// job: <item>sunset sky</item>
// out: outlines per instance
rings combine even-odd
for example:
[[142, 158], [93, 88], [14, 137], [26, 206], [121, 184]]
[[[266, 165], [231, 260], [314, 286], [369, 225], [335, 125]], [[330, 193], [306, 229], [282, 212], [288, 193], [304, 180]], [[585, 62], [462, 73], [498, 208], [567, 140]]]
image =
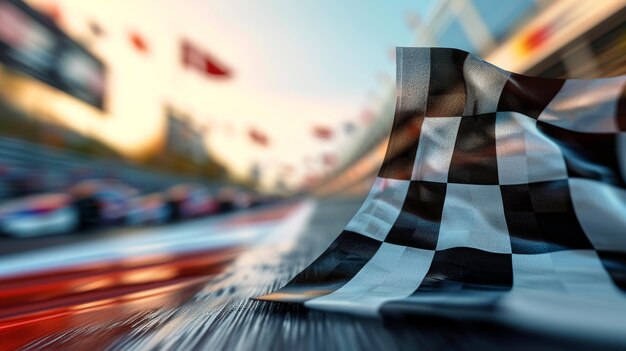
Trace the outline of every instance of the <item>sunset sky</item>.
[[[277, 163], [294, 165], [296, 178], [303, 176], [302, 161], [304, 157], [317, 157], [321, 150], [343, 150], [350, 139], [338, 137], [322, 142], [311, 136], [311, 126], [320, 124], [338, 128], [347, 121], [356, 121], [365, 108], [376, 109], [394, 85], [395, 62], [391, 54], [396, 47], [414, 44], [415, 32], [407, 23], [408, 14], [426, 15], [433, 1], [301, 1], [273, 0], [269, 1], [143, 0], [128, 1], [30, 0], [31, 5], [44, 10], [55, 8], [59, 15], [59, 23], [72, 36], [80, 40], [105, 61], [110, 70], [107, 90], [109, 105], [106, 117], [97, 117], [72, 104], [52, 102], [52, 108], [69, 125], [103, 140], [130, 155], [141, 153], [158, 139], [164, 129], [163, 107], [167, 102], [190, 112], [199, 122], [210, 127], [206, 146], [236, 174], [245, 174], [254, 162], [271, 167]], [[184, 38], [212, 54], [214, 58], [233, 71], [232, 77], [226, 80], [214, 79], [183, 68], [180, 61], [180, 40]], [[250, 127], [268, 134], [271, 143], [266, 147], [258, 147], [247, 137]], [[145, 52], [139, 52], [130, 44], [129, 33], [138, 33], [148, 46]], [[88, 28], [93, 21], [103, 28], [103, 35], [95, 38]]]

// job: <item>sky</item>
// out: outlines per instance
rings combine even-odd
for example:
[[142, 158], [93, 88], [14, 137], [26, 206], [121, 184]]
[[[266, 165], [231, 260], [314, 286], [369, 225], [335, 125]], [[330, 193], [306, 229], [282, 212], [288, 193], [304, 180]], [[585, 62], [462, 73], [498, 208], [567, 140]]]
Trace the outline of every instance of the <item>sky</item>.
[[[276, 0], [260, 2], [241, 1], [213, 2], [189, 0], [198, 6], [197, 16], [211, 13], [207, 20], [216, 24], [215, 32], [242, 46], [241, 53], [232, 55], [235, 80], [239, 78], [249, 91], [251, 106], [261, 108], [247, 116], [232, 116], [231, 120], [246, 121], [267, 132], [274, 143], [269, 157], [296, 164], [299, 158], [316, 150], [342, 149], [346, 141], [337, 138], [329, 145], [319, 145], [307, 135], [313, 122], [335, 126], [344, 121], [357, 118], [363, 109], [375, 107], [371, 96], [386, 97], [395, 80], [395, 61], [391, 54], [396, 46], [409, 46], [414, 43], [416, 33], [408, 26], [407, 15], [414, 12], [424, 18], [434, 2], [430, 1], [296, 1]], [[240, 168], [245, 170], [249, 160], [240, 157]], [[262, 158], [263, 150], [257, 150], [252, 157]], [[217, 139], [215, 143], [223, 147], [229, 142]], [[266, 127], [267, 122], [276, 127], [279, 123], [283, 128]], [[231, 144], [239, 144], [237, 140], [231, 140]], [[234, 108], [243, 113], [249, 111]]]
[[310, 95], [326, 95], [330, 94], [352, 99], [363, 99], [365, 89], [376, 90], [378, 86], [377, 77], [378, 71], [393, 74], [395, 62], [389, 58], [389, 51], [396, 46], [409, 45], [415, 40], [415, 33], [407, 26], [406, 15], [408, 11], [425, 14], [434, 1], [355, 1], [334, 1], [330, 0], [304, 1], [273, 0], [267, 1], [217, 1], [187, 0], [199, 7], [196, 15], [209, 14], [211, 20], [224, 21], [224, 26], [230, 28], [238, 34], [232, 40], [250, 43], [255, 52], [254, 60], [259, 69], [255, 74], [264, 89], [270, 89], [278, 93], [300, 93]]
[[[338, 129], [344, 122], [357, 120], [364, 109], [375, 109], [393, 90], [395, 79], [395, 60], [392, 56], [395, 46], [412, 46], [416, 34], [406, 21], [409, 13], [425, 17], [436, 0], [362, 1], [353, 0], [339, 1], [326, 0], [306, 1], [271, 0], [264, 1], [170, 0], [107, 0], [95, 1], [73, 0], [28, 0], [32, 4], [44, 9], [52, 3], [61, 9], [61, 26], [73, 36], [88, 43], [88, 48], [102, 58], [110, 69], [107, 90], [109, 107], [104, 116], [95, 116], [86, 109], [54, 98], [51, 105], [59, 119], [79, 130], [96, 137], [130, 155], [139, 153], [153, 144], [164, 129], [163, 105], [170, 103], [190, 113], [201, 123], [210, 127], [206, 143], [217, 159], [236, 175], [246, 175], [253, 164], [258, 163], [269, 171], [280, 163], [295, 167], [294, 182], [312, 171], [303, 167], [302, 159], [319, 157], [320, 152], [342, 152], [351, 141], [343, 137], [322, 142], [312, 137], [311, 128], [318, 124]], [[232, 70], [232, 79], [217, 80], [183, 69], [180, 60], [180, 38], [189, 40]], [[140, 33], [148, 44], [148, 53], [138, 53], [129, 45], [128, 36], [130, 32]], [[255, 145], [248, 136], [251, 127], [268, 135], [271, 144], [265, 148]], [[98, 39], [90, 38], [88, 23], [97, 21], [105, 31], [105, 35]]]

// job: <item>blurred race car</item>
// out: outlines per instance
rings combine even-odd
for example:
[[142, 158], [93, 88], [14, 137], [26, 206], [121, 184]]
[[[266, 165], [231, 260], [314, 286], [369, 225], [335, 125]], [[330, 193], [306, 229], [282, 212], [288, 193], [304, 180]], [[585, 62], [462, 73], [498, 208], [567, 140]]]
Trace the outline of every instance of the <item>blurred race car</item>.
[[230, 211], [247, 209], [261, 204], [260, 197], [254, 193], [232, 187], [223, 187], [219, 192], [217, 197], [220, 207], [220, 212], [230, 212]]
[[86, 180], [70, 188], [69, 193], [72, 197], [74, 206], [78, 209], [79, 217], [79, 229], [90, 229], [101, 226], [120, 224], [125, 222], [127, 213], [131, 210], [131, 199], [138, 195], [138, 191], [134, 188], [116, 180], [102, 179], [103, 180]]
[[211, 194], [207, 188], [201, 185], [195, 184], [181, 184], [170, 188], [166, 193], [168, 206], [170, 210], [170, 220], [177, 220], [187, 218], [191, 218], [215, 213], [219, 211], [219, 202]]
[[58, 193], [60, 194], [51, 194], [33, 195], [3, 203], [0, 207], [0, 233], [15, 237], [30, 237], [55, 234], [67, 233], [77, 229], [80, 222], [78, 209], [74, 206], [72, 197], [67, 194]]
[[132, 225], [149, 224], [160, 224], [168, 222], [172, 219], [172, 209], [164, 195], [160, 193], [155, 193], [133, 198], [130, 203], [130, 208], [126, 216], [126, 224]]
[[33, 195], [10, 201], [0, 205], [0, 233], [16, 237], [30, 237], [54, 234], [66, 233], [78, 230], [91, 229], [104, 225], [123, 223], [131, 207], [130, 200], [139, 192], [135, 189], [116, 180], [86, 180], [69, 189], [67, 193], [60, 193]]
[[235, 202], [235, 207], [238, 209], [245, 209], [255, 207], [261, 205], [262, 203], [261, 197], [259, 195], [252, 192], [243, 190], [236, 191]]

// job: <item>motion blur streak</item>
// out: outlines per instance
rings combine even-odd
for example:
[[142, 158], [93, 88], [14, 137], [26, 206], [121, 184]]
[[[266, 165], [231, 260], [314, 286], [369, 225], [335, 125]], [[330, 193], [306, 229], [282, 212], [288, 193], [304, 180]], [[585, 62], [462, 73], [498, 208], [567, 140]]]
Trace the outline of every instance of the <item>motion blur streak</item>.
[[[118, 238], [123, 244], [115, 243], [115, 239], [104, 240], [67, 247], [68, 261], [32, 263], [28, 260], [4, 258], [1, 264], [8, 269], [0, 280], [3, 288], [0, 294], [0, 338], [3, 349], [12, 349], [23, 346], [43, 336], [76, 328], [83, 328], [104, 323], [113, 323], [122, 326], [125, 319], [159, 309], [167, 310], [175, 307], [188, 299], [227, 267], [248, 245], [279, 240], [275, 237], [288, 238], [299, 231], [312, 210], [313, 203], [299, 203], [288, 206], [270, 209], [235, 218], [226, 218], [217, 221], [179, 225], [176, 229], [176, 236], [162, 234], [160, 240], [158, 233], [139, 233], [130, 240]], [[72, 259], [72, 252], [81, 254]], [[210, 233], [198, 233], [199, 228]], [[97, 250], [88, 246], [105, 248]], [[121, 252], [113, 253], [120, 248], [124, 248]], [[47, 256], [35, 255], [34, 259]]]
[[[310, 263], [336, 236], [356, 211], [375, 179], [387, 150], [397, 96], [394, 80], [396, 47], [456, 47], [515, 73], [554, 78], [599, 78], [626, 74], [626, 0], [581, 1], [565, 0], [447, 0], [347, 1], [149, 0], [115, 1], [53, 0], [0, 0], [0, 294], [0, 349], [67, 350], [200, 348], [279, 349], [319, 349], [512, 348], [585, 348], [587, 339], [579, 344], [474, 324], [417, 320], [385, 322], [260, 303], [248, 299], [277, 289]], [[418, 129], [408, 127], [405, 135], [410, 138]], [[565, 99], [555, 110], [575, 103]]]
[[[283, 285], [322, 252], [358, 207], [362, 199], [331, 199], [321, 201], [314, 209], [309, 226], [301, 234], [293, 234], [286, 225], [263, 244], [255, 247], [238, 258], [230, 269], [219, 275], [179, 308], [165, 308], [149, 313], [136, 315], [123, 322], [100, 323], [90, 327], [75, 327], [50, 335], [28, 345], [25, 350], [50, 349], [54, 350], [81, 349], [107, 344], [107, 350], [127, 350], [168, 349], [185, 350], [202, 349], [211, 350], [234, 349], [290, 350], [297, 349], [374, 349], [407, 350], [416, 345], [428, 345], [434, 348], [500, 349], [514, 344], [521, 350], [540, 347], [560, 350], [583, 349], [591, 346], [585, 342], [573, 342], [562, 339], [553, 339], [490, 325], [486, 327], [479, 323], [464, 323], [433, 318], [385, 321], [307, 310], [294, 305], [288, 306], [252, 300], [248, 298], [272, 291]], [[300, 222], [307, 218], [301, 215], [292, 222]]]

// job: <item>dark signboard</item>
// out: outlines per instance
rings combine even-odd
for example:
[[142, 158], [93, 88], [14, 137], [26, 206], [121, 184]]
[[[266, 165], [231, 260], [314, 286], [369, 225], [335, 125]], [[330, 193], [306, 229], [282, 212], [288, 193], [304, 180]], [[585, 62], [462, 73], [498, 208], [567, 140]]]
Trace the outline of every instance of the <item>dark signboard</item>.
[[88, 103], [102, 110], [104, 103], [105, 77], [105, 66], [101, 61], [90, 53], [83, 47], [71, 39], [63, 32], [47, 17], [37, 12], [21, 1], [17, 0], [0, 0], [0, 63], [15, 70], [32, 77]]
[[175, 153], [179, 155], [184, 155], [189, 157], [193, 160], [199, 162], [205, 161], [208, 157], [204, 145], [204, 137], [203, 132], [196, 127], [188, 116], [180, 111], [168, 106], [166, 109], [167, 122], [166, 133], [166, 145], [167, 151]]

